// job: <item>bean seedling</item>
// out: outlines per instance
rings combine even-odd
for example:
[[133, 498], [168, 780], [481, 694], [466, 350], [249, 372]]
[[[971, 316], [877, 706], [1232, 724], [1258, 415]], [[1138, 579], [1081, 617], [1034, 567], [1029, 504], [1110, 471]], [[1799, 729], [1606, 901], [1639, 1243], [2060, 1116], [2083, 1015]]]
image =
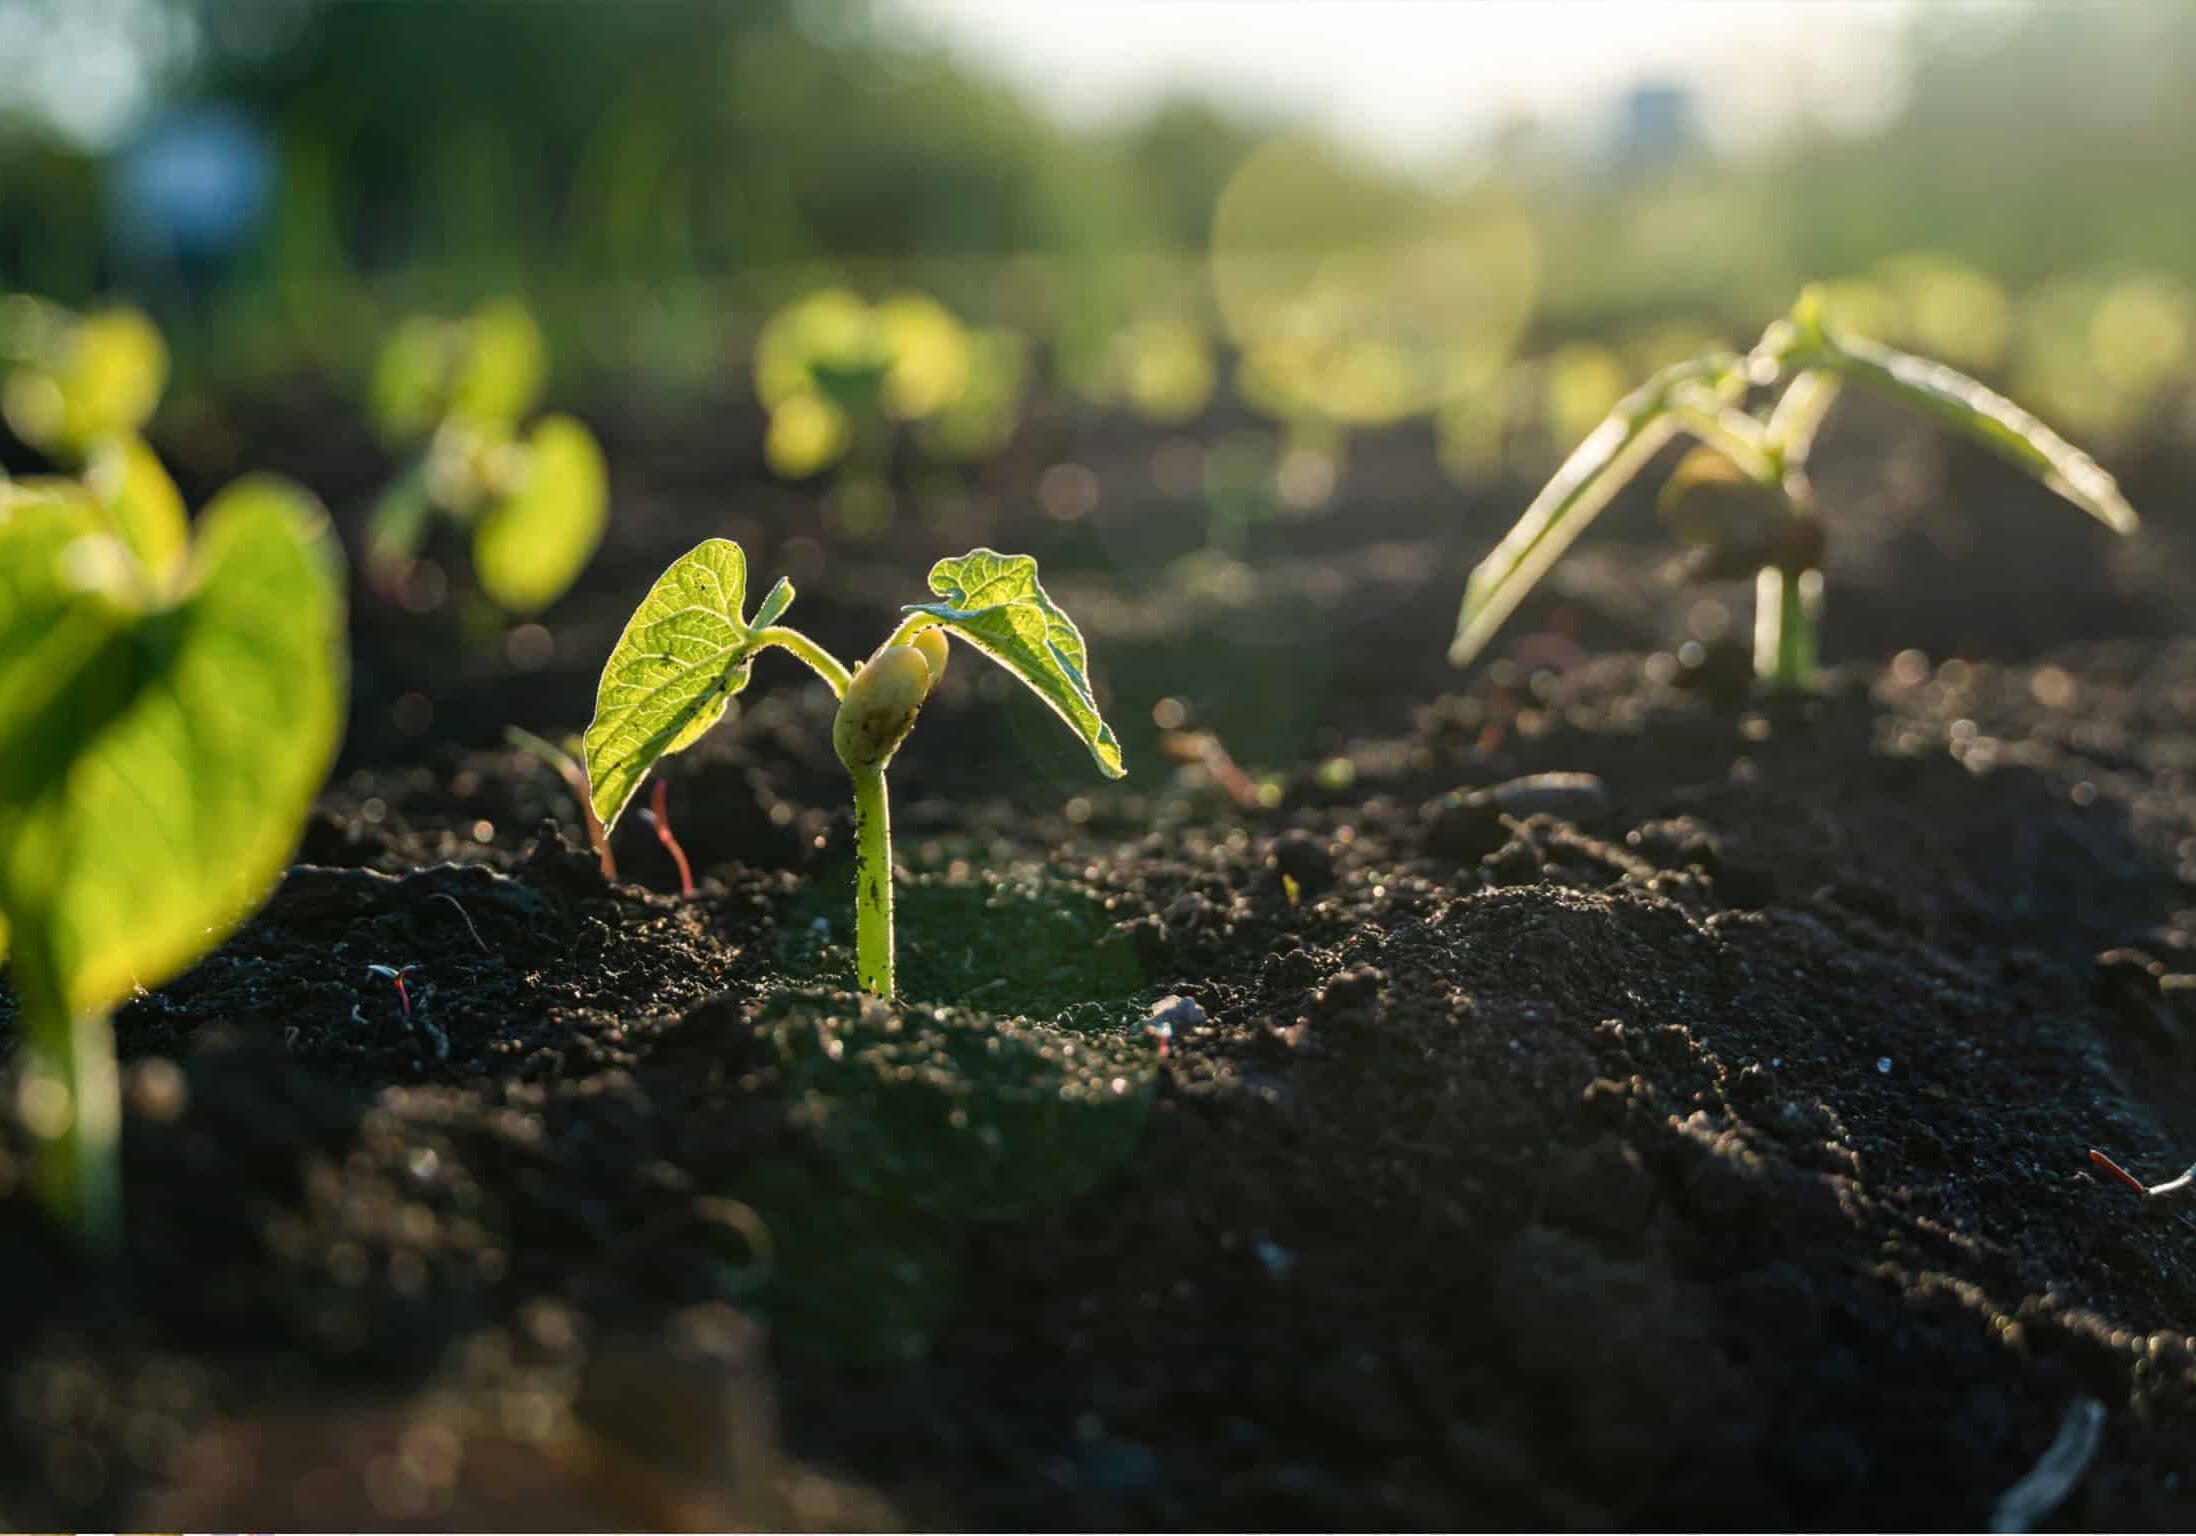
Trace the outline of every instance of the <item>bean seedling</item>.
[[[1805, 467], [1818, 429], [1842, 385], [1849, 381], [1934, 417], [1991, 448], [2118, 533], [2132, 533], [2137, 519], [2111, 476], [2024, 409], [1945, 365], [1844, 333], [1828, 324], [1820, 289], [1808, 289], [1788, 316], [1772, 324], [1749, 356], [1714, 352], [1667, 368], [1624, 398], [1571, 455], [1468, 583], [1449, 659], [1467, 665], [1596, 515], [1680, 431], [1700, 440], [1667, 481], [1660, 505], [1665, 519], [1692, 549], [1687, 567], [1698, 580], [1756, 576], [1755, 672], [1775, 688], [1805, 689], [1817, 669], [1825, 536]], [[1749, 390], [1782, 391], [1753, 413], [1742, 407]]]
[[36, 1144], [36, 1190], [50, 1209], [96, 1244], [111, 1245], [119, 1230], [118, 1095], [109, 1012], [138, 987], [161, 985], [213, 948], [262, 901], [286, 864], [335, 753], [345, 711], [343, 580], [321, 510], [301, 490], [260, 476], [227, 487], [204, 511], [193, 539], [177, 504], [172, 526], [122, 518], [74, 481], [0, 483], [0, 939], [18, 1006], [22, 1048], [17, 1110]]
[[969, 643], [1023, 682], [1077, 734], [1107, 776], [1124, 774], [1119, 744], [1100, 714], [1087, 675], [1087, 654], [1081, 633], [1041, 587], [1034, 558], [979, 549], [935, 564], [928, 578], [934, 602], [907, 605], [903, 621], [864, 664], [851, 670], [805, 634], [777, 623], [795, 596], [791, 583], [780, 578], [751, 617], [744, 614], [747, 574], [744, 551], [730, 540], [708, 539], [659, 576], [620, 636], [600, 678], [594, 717], [582, 740], [592, 807], [604, 828], [613, 827], [659, 759], [690, 747], [724, 716], [731, 698], [747, 686], [755, 658], [765, 649], [782, 648], [810, 667], [840, 699], [832, 740], [852, 782], [856, 819], [857, 973], [862, 989], [885, 999], [894, 995], [893, 874], [885, 771], [946, 667], [949, 635]]
[[84, 462], [96, 446], [110, 438], [135, 436], [151, 416], [166, 385], [169, 363], [167, 345], [157, 327], [139, 309], [111, 305], [80, 314], [24, 293], [0, 299], [0, 362], [7, 366], [0, 384], [0, 406], [16, 435], [58, 462], [74, 467]]
[[576, 582], [601, 542], [608, 513], [607, 471], [594, 435], [573, 416], [542, 415], [522, 437], [521, 424], [540, 394], [547, 363], [538, 325], [524, 308], [509, 302], [488, 305], [461, 322], [415, 318], [398, 327], [382, 351], [371, 385], [372, 412], [386, 441], [417, 455], [383, 495], [370, 518], [367, 536], [367, 573], [384, 593], [401, 589], [435, 518], [470, 531], [473, 575], [487, 598], [507, 614], [530, 615], [550, 607]]
[[81, 314], [24, 293], [0, 299], [0, 411], [19, 438], [80, 478], [105, 515], [156, 572], [182, 556], [189, 524], [181, 495], [158, 456], [141, 434], [161, 399], [170, 363], [162, 332], [139, 309], [109, 305]]
[[801, 480], [837, 468], [825, 509], [840, 533], [857, 538], [872, 536], [889, 523], [895, 504], [888, 477], [900, 428], [908, 427], [927, 456], [946, 463], [984, 458], [1004, 445], [1019, 419], [1028, 363], [1026, 342], [1010, 332], [970, 329], [938, 300], [917, 292], [897, 293], [873, 305], [847, 289], [828, 287], [773, 313], [756, 338], [752, 376], [758, 400], [769, 415], [763, 453], [774, 474]]

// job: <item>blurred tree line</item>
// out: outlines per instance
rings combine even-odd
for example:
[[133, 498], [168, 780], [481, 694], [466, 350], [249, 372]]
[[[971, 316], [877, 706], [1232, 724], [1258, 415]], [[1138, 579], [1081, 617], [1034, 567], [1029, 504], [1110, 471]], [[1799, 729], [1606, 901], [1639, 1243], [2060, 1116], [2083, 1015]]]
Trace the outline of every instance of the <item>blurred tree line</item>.
[[[1003, 85], [973, 75], [940, 52], [902, 41], [866, 0], [700, 0], [378, 3], [337, 0], [0, 0], [0, 42], [78, 50], [81, 71], [111, 67], [64, 19], [77, 4], [101, 8], [117, 23], [106, 51], [135, 47], [123, 34], [189, 36], [184, 60], [157, 83], [164, 97], [224, 103], [263, 129], [278, 153], [281, 194], [249, 264], [259, 277], [424, 267], [465, 282], [522, 279], [536, 271], [604, 281], [721, 272], [849, 258], [883, 262], [1199, 241], [1221, 178], [1254, 140], [1252, 130], [1198, 104], [1171, 106], [1116, 142], [1077, 139]], [[11, 277], [75, 298], [110, 275], [114, 256], [100, 241], [105, 150], [73, 143], [19, 101], [0, 100], [0, 262]]]
[[[1194, 101], [1172, 101], [1122, 129], [1073, 133], [1011, 89], [904, 35], [871, 0], [703, 0], [363, 3], [346, 0], [0, 0], [0, 280], [72, 300], [119, 288], [186, 328], [244, 317], [327, 341], [359, 321], [364, 284], [450, 305], [498, 291], [742, 280], [771, 302], [770, 275], [968, 264], [970, 291], [948, 300], [994, 304], [1003, 261], [1065, 272], [1096, 314], [1144, 292], [1147, 253], [1201, 254], [1226, 178], [1275, 129]], [[1520, 129], [1468, 158], [1507, 179], [1539, 228], [1542, 317], [1560, 332], [1645, 308], [1777, 306], [1802, 278], [1852, 271], [1895, 250], [1940, 249], [2019, 287], [2071, 266], [2148, 268], [2196, 279], [2177, 197], [2196, 166], [2196, 6], [1921, 8], [1909, 37], [1911, 92], [1891, 122], [1860, 137], [1805, 129], [1722, 161], [1699, 149], [1644, 171], [1559, 134]], [[131, 164], [193, 104], [216, 104], [265, 148], [270, 191], [243, 241], [214, 260], [184, 262], [160, 242], [126, 240]], [[201, 132], [181, 174], [204, 176], [223, 139]]]
[[2196, 257], [2178, 195], [2196, 175], [2196, 5], [1918, 5], [1905, 40], [1903, 103], [1885, 124], [1860, 135], [1804, 125], [1727, 162], [1700, 156], [1624, 185], [1525, 158], [1528, 176], [1537, 166], [1549, 293], [1567, 295], [1581, 321], [1660, 300], [1712, 308], [1719, 294], [1765, 311], [1800, 282], [1858, 272], [1894, 253], [1925, 249], [1975, 266], [2019, 293], [2060, 274], [2152, 271], [2196, 282]]

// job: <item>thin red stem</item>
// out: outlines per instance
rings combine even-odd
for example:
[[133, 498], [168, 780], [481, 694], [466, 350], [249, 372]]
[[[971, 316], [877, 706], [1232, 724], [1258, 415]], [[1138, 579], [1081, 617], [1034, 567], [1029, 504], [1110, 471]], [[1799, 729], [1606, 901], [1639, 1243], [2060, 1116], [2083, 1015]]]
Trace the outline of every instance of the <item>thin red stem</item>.
[[2091, 1162], [2115, 1178], [2137, 1194], [2147, 1197], [2151, 1192], [2149, 1188], [2101, 1151], [2093, 1149], [2089, 1152]]
[[657, 778], [651, 790], [652, 820], [656, 836], [674, 860], [680, 879], [682, 895], [691, 897], [696, 892], [688, 859], [672, 831], [667, 814], [667, 779]]

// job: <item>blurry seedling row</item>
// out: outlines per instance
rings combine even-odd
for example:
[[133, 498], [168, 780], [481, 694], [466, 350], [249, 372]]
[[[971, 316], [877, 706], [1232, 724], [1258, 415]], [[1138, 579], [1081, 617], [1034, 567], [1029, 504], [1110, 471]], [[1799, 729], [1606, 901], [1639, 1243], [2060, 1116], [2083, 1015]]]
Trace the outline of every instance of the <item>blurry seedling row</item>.
[[[1217, 545], [1230, 547], [1243, 525], [1279, 511], [1315, 511], [1333, 497], [1353, 433], [1431, 418], [1446, 471], [1467, 485], [1498, 474], [1544, 475], [1630, 392], [1671, 364], [1728, 347], [1726, 316], [1669, 315], [1629, 321], [1611, 341], [1575, 339], [1528, 349], [1529, 309], [1498, 306], [1441, 318], [1401, 313], [1393, 296], [1367, 287], [1367, 273], [1329, 264], [1297, 273], [1294, 288], [1265, 269], [1231, 313], [1213, 314], [1155, 281], [1161, 295], [1141, 310], [1096, 302], [1107, 329], [1074, 324], [1041, 336], [967, 326], [927, 295], [902, 294], [872, 307], [845, 289], [823, 289], [778, 311], [763, 328], [754, 357], [756, 391], [770, 414], [765, 456], [774, 472], [795, 480], [838, 469], [827, 504], [842, 535], [875, 533], [893, 514], [883, 466], [898, 428], [933, 462], [974, 461], [1000, 451], [1046, 389], [1068, 400], [1128, 409], [1158, 427], [1195, 423], [1228, 384], [1240, 402], [1277, 426], [1272, 440], [1234, 433], [1213, 495]], [[2173, 417], [2196, 391], [2196, 299], [2169, 277], [2064, 278], [2018, 300], [1986, 275], [1940, 255], [1915, 252], [1886, 259], [1865, 275], [1818, 285], [1830, 323], [1997, 378], [2090, 438], [2110, 445]]]
[[[0, 399], [15, 434], [79, 476], [9, 484], [0, 500], [0, 912], [25, 1025], [22, 1114], [45, 1151], [39, 1182], [49, 1203], [98, 1236], [114, 1231], [112, 1006], [131, 986], [154, 985], [191, 963], [265, 896], [333, 754], [342, 698], [341, 584], [319, 513], [303, 493], [271, 481], [248, 481], [215, 499], [193, 537], [181, 495], [140, 435], [166, 380], [166, 348], [149, 320], [123, 307], [80, 315], [19, 295], [0, 307]], [[1745, 356], [1709, 348], [1628, 392], [1620, 355], [1578, 343], [1524, 364], [1428, 339], [1421, 354], [1283, 301], [1274, 333], [1245, 344], [1238, 375], [1245, 397], [1288, 428], [1278, 470], [1290, 504], [1312, 508], [1330, 491], [1346, 432], [1450, 399], [1460, 419], [1487, 390], [1533, 379], [1552, 430], [1568, 432], [1615, 403], [1471, 583], [1453, 656], [1468, 661], [1617, 489], [1680, 431], [1702, 440], [1666, 486], [1662, 508], [1704, 579], [1758, 573], [1757, 668], [1773, 684], [1804, 687], [1813, 673], [1824, 539], [1804, 467], [1817, 428], [1844, 381], [1886, 394], [1979, 438], [2122, 533], [2134, 518], [2110, 477], [2035, 418], [1948, 366], [1899, 352], [1833, 325], [1834, 290], [1813, 290]], [[857, 949], [863, 987], [892, 994], [891, 858], [882, 773], [942, 670], [946, 633], [978, 646], [1041, 695], [1115, 775], [1120, 754], [1097, 711], [1080, 635], [1037, 584], [1034, 561], [977, 550], [932, 570], [933, 593], [859, 671], [777, 623], [793, 592], [781, 581], [751, 622], [741, 612], [745, 570], [738, 546], [712, 539], [667, 571], [610, 658], [579, 771], [565, 753], [547, 752], [599, 815], [598, 848], [655, 760], [692, 744], [722, 715], [763, 647], [792, 650], [842, 696], [836, 743], [852, 777], [858, 813]], [[540, 393], [547, 358], [535, 321], [508, 302], [455, 322], [414, 320], [397, 329], [374, 372], [370, 404], [384, 436], [419, 455], [375, 512], [367, 561], [377, 578], [402, 568], [434, 516], [470, 529], [481, 589], [508, 612], [536, 612], [569, 588], [599, 543], [607, 510], [602, 455], [583, 426], [555, 415], [522, 427]], [[894, 424], [912, 424], [931, 445], [984, 457], [1004, 444], [1027, 390], [1026, 344], [1009, 333], [972, 333], [935, 301], [909, 294], [873, 307], [837, 289], [798, 303], [765, 327], [755, 371], [778, 450], [832, 448], [869, 475]], [[1160, 420], [1186, 421], [1209, 402], [1214, 370], [1196, 329], [1171, 316], [1125, 330], [1086, 381]], [[2155, 363], [2176, 301], [2157, 289], [2099, 306], [2089, 334], [2142, 342]], [[1954, 281], [1956, 333], [1987, 332], [1988, 293]], [[782, 470], [825, 468], [831, 454], [773, 454]], [[1231, 477], [1254, 492], [1261, 470], [1247, 453]], [[696, 613], [723, 633], [687, 634]], [[1750, 392], [1782, 390], [1750, 413]]]
[[800, 480], [835, 471], [825, 506], [838, 533], [856, 539], [875, 533], [891, 520], [894, 502], [887, 475], [896, 437], [905, 431], [926, 458], [944, 465], [985, 461], [1003, 449], [1020, 420], [1028, 384], [1029, 345], [1011, 329], [971, 329], [937, 300], [919, 293], [901, 292], [872, 305], [846, 288], [824, 288], [777, 310], [763, 325], [754, 347], [752, 373], [755, 395], [768, 416], [763, 453], [774, 474]]

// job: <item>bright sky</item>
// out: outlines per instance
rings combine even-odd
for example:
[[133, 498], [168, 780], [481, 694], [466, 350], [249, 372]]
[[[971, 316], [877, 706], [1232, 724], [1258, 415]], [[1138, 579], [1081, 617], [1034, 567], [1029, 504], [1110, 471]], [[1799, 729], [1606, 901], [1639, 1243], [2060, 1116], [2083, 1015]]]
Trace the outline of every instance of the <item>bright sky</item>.
[[1897, 41], [1916, 0], [1048, 0], [890, 0], [909, 22], [1027, 86], [1037, 99], [1074, 121], [1108, 121], [1186, 86], [1237, 104], [1311, 115], [1355, 142], [1403, 162], [1434, 160], [1513, 112], [1558, 118], [1596, 109], [1628, 84], [1645, 78], [1694, 85], [1710, 135], [1735, 145], [1805, 114], [1837, 126], [1866, 127], [1898, 105]]

